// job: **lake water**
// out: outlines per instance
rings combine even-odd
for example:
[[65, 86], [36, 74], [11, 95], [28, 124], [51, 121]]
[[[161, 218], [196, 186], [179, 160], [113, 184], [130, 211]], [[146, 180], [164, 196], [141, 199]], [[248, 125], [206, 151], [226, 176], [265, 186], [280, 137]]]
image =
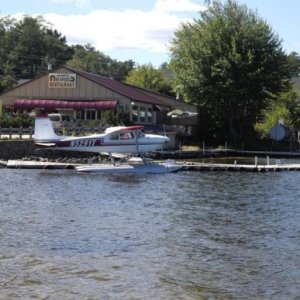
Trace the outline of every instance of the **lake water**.
[[78, 174], [73, 170], [22, 170], [0, 169], [0, 299], [207, 299], [300, 299], [300, 172], [248, 173], [208, 172], [179, 172], [175, 174], [151, 175], [118, 175]]

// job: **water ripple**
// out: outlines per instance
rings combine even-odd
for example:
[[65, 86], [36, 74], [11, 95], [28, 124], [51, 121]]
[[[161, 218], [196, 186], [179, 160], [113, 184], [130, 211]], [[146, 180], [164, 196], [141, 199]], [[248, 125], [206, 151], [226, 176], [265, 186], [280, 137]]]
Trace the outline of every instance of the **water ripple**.
[[78, 174], [71, 170], [18, 170], [0, 169], [1, 174], [0, 223], [0, 294], [3, 299], [229, 299], [294, 299], [300, 296], [300, 224], [299, 188], [300, 172], [287, 172], [258, 174], [254, 173], [202, 173], [182, 172], [174, 174], [134, 176], [119, 175], [113, 176]]

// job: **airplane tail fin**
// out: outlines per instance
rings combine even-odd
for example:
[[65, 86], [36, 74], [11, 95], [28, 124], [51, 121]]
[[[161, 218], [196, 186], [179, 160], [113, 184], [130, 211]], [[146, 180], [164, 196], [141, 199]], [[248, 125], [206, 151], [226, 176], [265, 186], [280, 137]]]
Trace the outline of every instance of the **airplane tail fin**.
[[49, 142], [55, 140], [59, 140], [63, 137], [58, 136], [54, 131], [52, 124], [50, 120], [47, 116], [42, 116], [44, 117], [37, 117], [35, 118], [34, 137], [34, 141], [37, 142]]

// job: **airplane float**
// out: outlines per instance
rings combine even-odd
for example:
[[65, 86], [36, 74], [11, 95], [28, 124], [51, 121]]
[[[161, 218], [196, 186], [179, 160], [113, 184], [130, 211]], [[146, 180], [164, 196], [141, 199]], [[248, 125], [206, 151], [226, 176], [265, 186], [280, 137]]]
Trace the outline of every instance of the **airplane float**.
[[[165, 144], [169, 142], [169, 138], [166, 136], [151, 134], [146, 134], [141, 130], [145, 128], [139, 125], [110, 127], [106, 129], [104, 133], [78, 137], [70, 136], [61, 136], [56, 134], [54, 130], [51, 122], [48, 116], [40, 116], [35, 118], [35, 126], [34, 143], [37, 148], [43, 148], [56, 150], [84, 152], [108, 153], [113, 166], [100, 164], [94, 165], [86, 165], [75, 167], [78, 172], [109, 172], [114, 171], [119, 172], [148, 173], [159, 173], [174, 172], [179, 170], [180, 166], [169, 161], [157, 164], [149, 164], [145, 159], [144, 155], [148, 153], [161, 149]], [[133, 156], [140, 156], [145, 164], [121, 165], [117, 165], [112, 154], [115, 153], [128, 154], [124, 157], [123, 161], [127, 160]]]

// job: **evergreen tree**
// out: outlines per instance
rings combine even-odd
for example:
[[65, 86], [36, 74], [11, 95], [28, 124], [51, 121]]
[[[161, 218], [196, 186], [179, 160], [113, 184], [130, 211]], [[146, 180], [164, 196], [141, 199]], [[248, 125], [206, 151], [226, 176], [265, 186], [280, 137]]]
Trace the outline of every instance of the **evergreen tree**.
[[61, 34], [51, 28], [42, 17], [33, 18], [25, 15], [24, 18], [18, 22], [10, 17], [5, 17], [0, 19], [0, 36], [1, 40], [0, 49], [0, 91], [11, 87], [16, 83], [18, 79], [31, 79], [37, 75], [45, 73], [48, 67], [48, 63], [51, 63], [53, 68], [63, 65], [73, 54], [72, 48], [67, 45], [66, 38], [61, 36]]
[[290, 76], [293, 77], [299, 77], [300, 75], [300, 57], [298, 53], [294, 52], [293, 52], [288, 55], [288, 62], [290, 70]]
[[112, 59], [108, 56], [96, 50], [92, 45], [88, 44], [84, 46], [78, 45], [75, 46], [75, 51], [73, 57], [67, 63], [68, 66], [74, 68], [91, 73], [97, 74], [103, 76], [113, 78], [122, 81], [134, 67], [134, 61], [130, 60], [124, 62], [120, 62]]

